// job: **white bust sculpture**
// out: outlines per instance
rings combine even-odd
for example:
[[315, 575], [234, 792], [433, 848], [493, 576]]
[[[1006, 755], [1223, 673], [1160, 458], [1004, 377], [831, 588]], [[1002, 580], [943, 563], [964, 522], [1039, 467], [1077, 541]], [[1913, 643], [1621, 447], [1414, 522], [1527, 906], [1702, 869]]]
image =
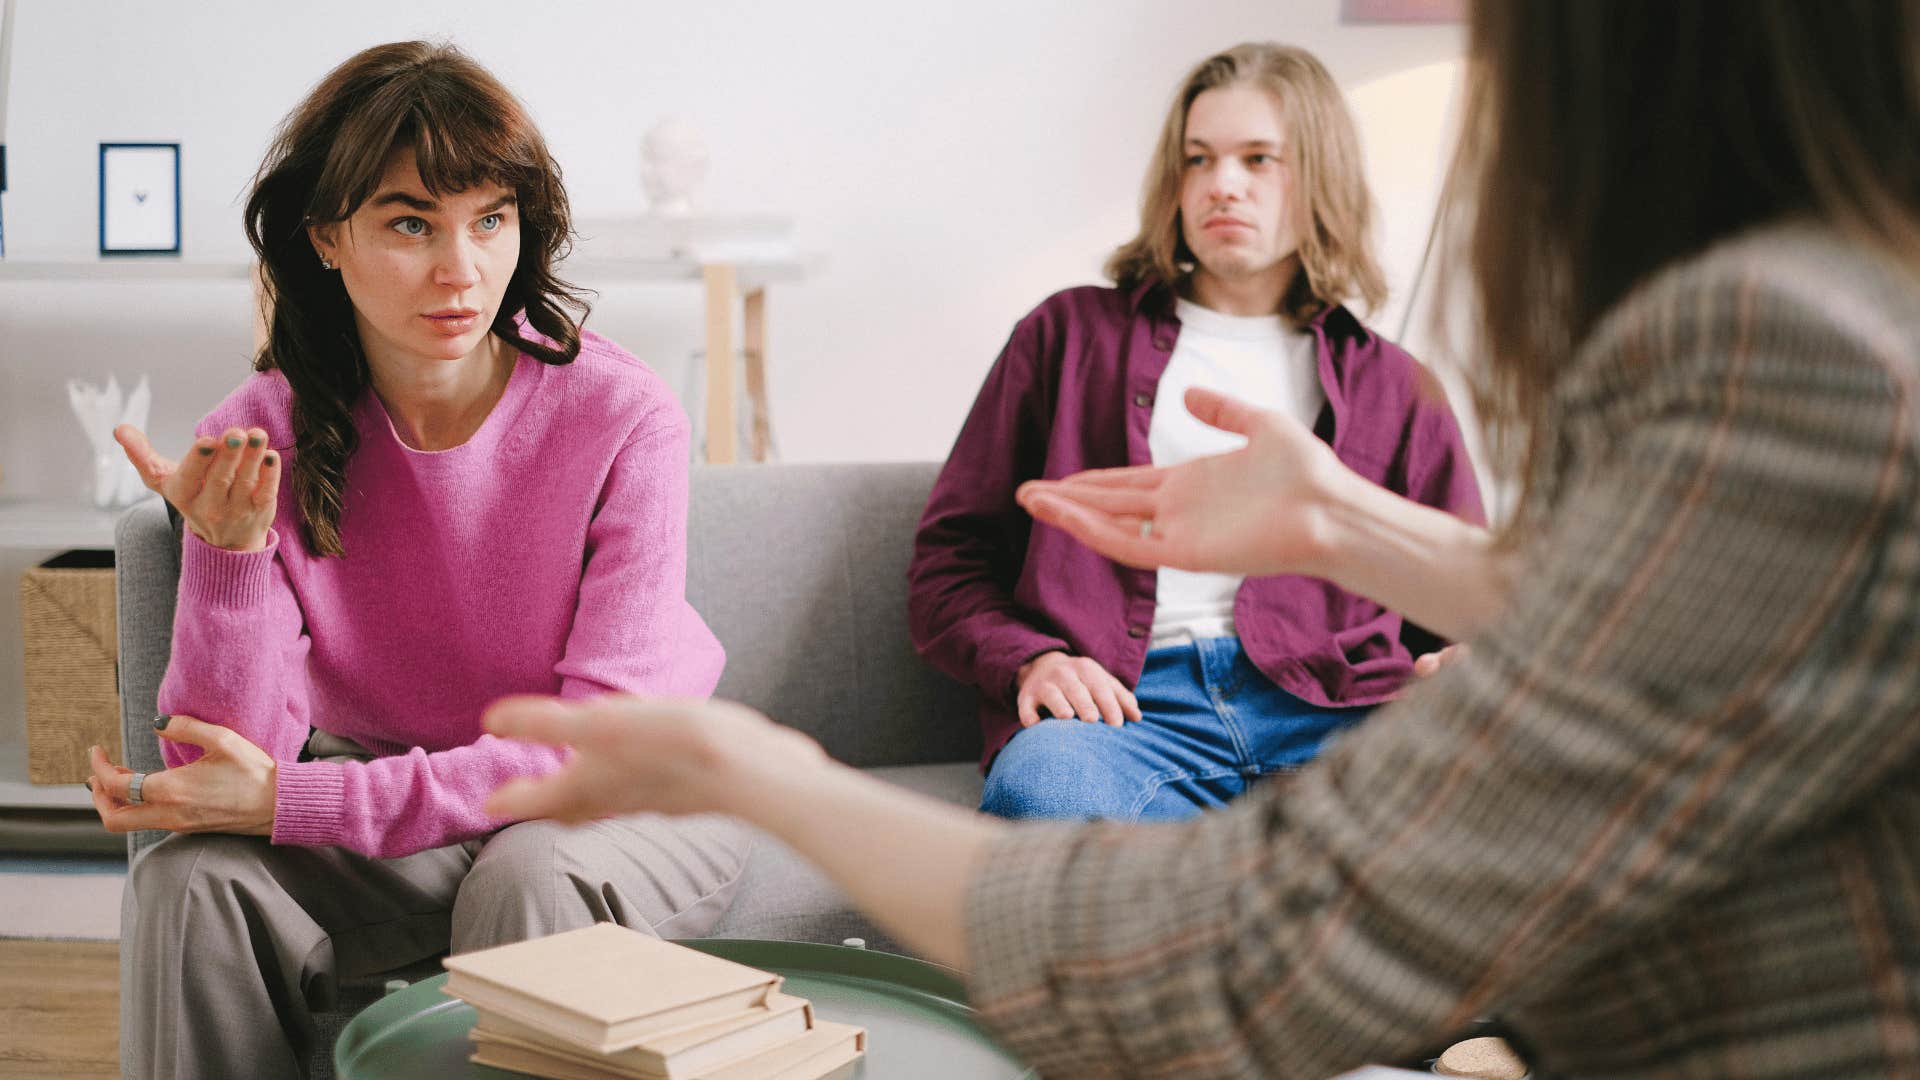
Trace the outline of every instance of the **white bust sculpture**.
[[707, 174], [709, 163], [708, 150], [698, 130], [685, 120], [677, 117], [668, 117], [653, 126], [641, 140], [641, 182], [653, 212], [663, 216], [685, 216], [691, 213], [694, 195]]

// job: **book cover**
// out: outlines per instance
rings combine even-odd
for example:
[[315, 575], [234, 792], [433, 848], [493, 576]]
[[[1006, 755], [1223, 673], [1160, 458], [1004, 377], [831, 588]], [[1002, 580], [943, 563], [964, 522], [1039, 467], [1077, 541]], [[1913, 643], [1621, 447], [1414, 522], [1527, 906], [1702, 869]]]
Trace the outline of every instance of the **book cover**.
[[628, 1049], [653, 1036], [723, 1019], [764, 1004], [781, 982], [776, 975], [719, 958], [610, 923], [601, 923], [587, 928], [449, 957], [443, 962], [450, 973], [443, 991], [480, 1009], [537, 1029], [550, 1037], [602, 1054]]

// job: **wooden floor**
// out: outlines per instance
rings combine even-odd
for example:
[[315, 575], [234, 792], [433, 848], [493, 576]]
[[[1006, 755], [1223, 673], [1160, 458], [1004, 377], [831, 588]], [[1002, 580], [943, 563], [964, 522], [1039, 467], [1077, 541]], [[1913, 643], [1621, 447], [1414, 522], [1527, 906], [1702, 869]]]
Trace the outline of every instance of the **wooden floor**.
[[118, 942], [0, 940], [0, 1077], [118, 1077]]

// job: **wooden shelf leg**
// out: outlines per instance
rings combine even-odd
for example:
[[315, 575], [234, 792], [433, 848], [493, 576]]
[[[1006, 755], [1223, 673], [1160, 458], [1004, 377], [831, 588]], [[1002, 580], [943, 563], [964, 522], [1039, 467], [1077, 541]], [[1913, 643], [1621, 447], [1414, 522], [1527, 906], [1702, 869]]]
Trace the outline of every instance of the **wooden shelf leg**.
[[703, 267], [706, 301], [706, 461], [715, 465], [736, 462], [737, 451], [733, 353], [733, 305], [736, 294], [736, 271], [731, 264], [714, 264]]
[[744, 316], [745, 382], [751, 417], [750, 455], [753, 462], [767, 462], [772, 449], [766, 368], [765, 288], [756, 288], [746, 295], [744, 301]]

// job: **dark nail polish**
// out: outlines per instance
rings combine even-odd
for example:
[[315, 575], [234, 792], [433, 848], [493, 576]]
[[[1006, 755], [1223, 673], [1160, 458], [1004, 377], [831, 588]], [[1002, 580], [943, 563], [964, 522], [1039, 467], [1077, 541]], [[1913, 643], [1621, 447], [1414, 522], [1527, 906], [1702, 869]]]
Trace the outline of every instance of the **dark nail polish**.
[[170, 721], [170, 716], [165, 714], [155, 716], [152, 723], [155, 730], [164, 730], [168, 725]]
[[248, 446], [256, 449], [264, 445], [264, 437], [258, 436], [253, 436], [248, 439]]
[[93, 791], [95, 783], [94, 778], [88, 777], [84, 783], [86, 787], [89, 791]]
[[228, 436], [225, 441], [228, 448], [239, 448], [242, 444], [241, 438], [237, 436]]
[[198, 453], [202, 456], [211, 456], [214, 452], [215, 448], [211, 446], [200, 446], [198, 449]]
[[270, 452], [264, 456], [263, 463], [268, 466], [273, 466], [276, 462], [276, 455]]

